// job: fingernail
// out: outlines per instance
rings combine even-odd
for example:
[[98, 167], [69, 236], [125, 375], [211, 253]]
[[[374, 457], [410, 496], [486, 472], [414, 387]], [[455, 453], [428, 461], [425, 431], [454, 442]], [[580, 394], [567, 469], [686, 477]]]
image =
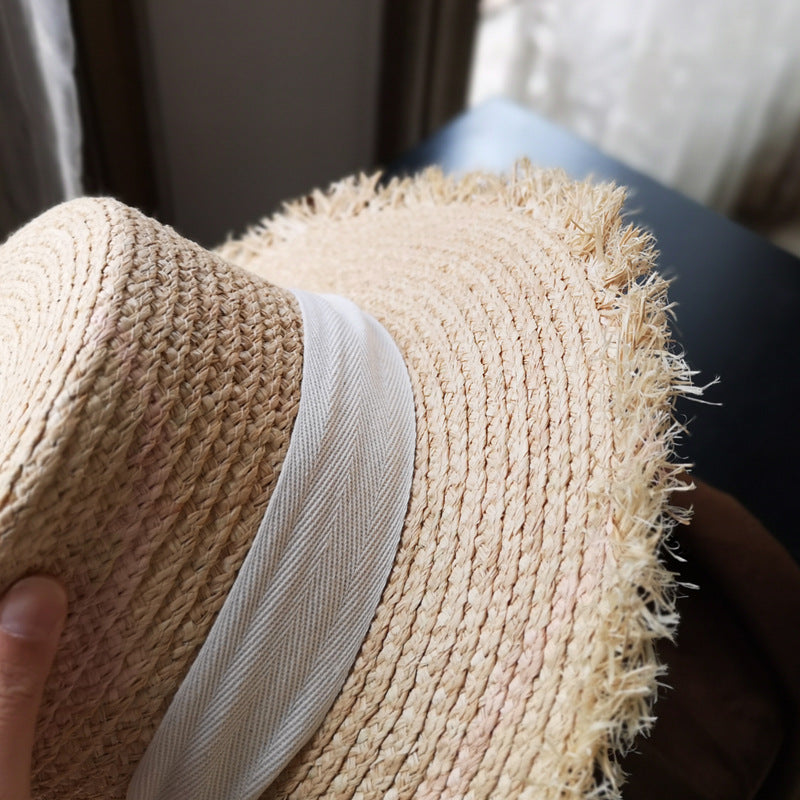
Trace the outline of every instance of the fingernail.
[[0, 603], [0, 627], [10, 634], [32, 640], [46, 640], [53, 636], [62, 626], [66, 612], [66, 593], [62, 586], [53, 579], [40, 576], [33, 576], [21, 580], [12, 586]]

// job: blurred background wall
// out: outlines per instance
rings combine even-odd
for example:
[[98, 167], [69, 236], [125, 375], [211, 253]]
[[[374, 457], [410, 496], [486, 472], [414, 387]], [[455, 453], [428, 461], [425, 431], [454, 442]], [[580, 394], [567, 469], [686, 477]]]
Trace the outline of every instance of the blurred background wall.
[[[280, 202], [353, 172], [375, 168], [426, 136], [464, 107], [477, 12], [477, 0], [225, 0], [2, 0], [0, 18], [11, 31], [2, 31], [5, 53], [14, 41], [14, 60], [0, 56], [0, 100], [3, 128], [14, 127], [18, 132], [4, 150], [0, 133], [0, 176], [9, 202], [0, 208], [1, 238], [55, 201], [83, 192], [112, 194], [177, 227], [184, 234], [209, 246], [273, 211]], [[68, 121], [57, 117], [43, 87], [48, 85], [30, 11], [52, 4], [50, 17], [68, 46], [59, 77], [73, 83], [81, 113]], [[57, 133], [74, 141], [72, 162], [80, 179], [68, 185], [51, 180], [47, 191], [29, 191], [37, 163], [51, 164]]]
[[175, 226], [189, 236], [212, 243], [285, 199], [372, 162], [380, 63], [380, 6], [370, 0], [319, 3], [315, 0], [274, 0], [270, 2], [199, 0], [147, 0], [138, 4], [136, 21], [143, 58], [145, 98], [156, 165], [156, 187], [161, 206]]
[[790, 0], [489, 0], [305, 0], [1, 0], [0, 23], [0, 238], [58, 200], [83, 192], [112, 194], [175, 226], [207, 246], [272, 212], [281, 201], [355, 171], [389, 163], [465, 107], [500, 93], [569, 128], [619, 160], [756, 229], [800, 254], [800, 2]]

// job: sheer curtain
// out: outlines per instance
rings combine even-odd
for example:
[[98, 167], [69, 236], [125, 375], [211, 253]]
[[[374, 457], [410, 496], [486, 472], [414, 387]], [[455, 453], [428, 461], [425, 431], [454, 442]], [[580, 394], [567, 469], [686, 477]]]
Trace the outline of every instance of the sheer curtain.
[[3, 0], [0, 4], [0, 238], [5, 239], [6, 235], [52, 204], [81, 193], [81, 127], [74, 73], [74, 49], [68, 0]]
[[758, 222], [777, 222], [800, 217], [800, 3], [793, 0], [566, 0], [496, 0], [484, 2], [471, 88], [471, 103], [496, 93], [509, 96], [564, 124], [611, 155], [714, 208]]

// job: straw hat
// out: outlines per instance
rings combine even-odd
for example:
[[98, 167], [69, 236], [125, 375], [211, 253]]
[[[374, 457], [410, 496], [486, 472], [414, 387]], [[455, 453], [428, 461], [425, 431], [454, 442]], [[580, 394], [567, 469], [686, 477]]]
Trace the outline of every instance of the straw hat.
[[[401, 363], [402, 382], [384, 381], [392, 413], [373, 410], [343, 438], [364, 438], [366, 458], [398, 462], [379, 490], [352, 488], [366, 470], [359, 455], [337, 472], [317, 453], [309, 471], [322, 473], [324, 503], [313, 493], [297, 501], [324, 540], [329, 510], [387, 501], [391, 509], [372, 517], [362, 547], [381, 564], [350, 570], [351, 553], [324, 543], [330, 580], [347, 574], [338, 602], [358, 601], [329, 630], [352, 627], [356, 647], [321, 647], [324, 693], [299, 710], [301, 733], [278, 726], [276, 744], [262, 744], [260, 726], [303, 663], [291, 650], [262, 708], [248, 695], [213, 706], [212, 728], [234, 704], [253, 719], [229, 724], [226, 744], [207, 736], [192, 769], [236, 770], [241, 750], [284, 750], [266, 785], [219, 783], [216, 797], [615, 797], [621, 777], [616, 758], [649, 723], [658, 672], [653, 642], [674, 629], [673, 577], [658, 559], [674, 516], [667, 502], [679, 468], [672, 463], [675, 396], [691, 389], [688, 369], [669, 344], [666, 282], [654, 272], [652, 239], [622, 222], [623, 189], [581, 183], [521, 164], [508, 179], [476, 174], [449, 180], [436, 171], [381, 187], [376, 178], [354, 177], [287, 207], [282, 214], [212, 253], [114, 200], [82, 199], [55, 207], [15, 234], [0, 248], [0, 591], [24, 574], [42, 570], [62, 577], [69, 590], [70, 615], [42, 709], [35, 759], [35, 798], [123, 798], [170, 718], [165, 748], [197, 731], [177, 700], [202, 656], [212, 667], [228, 657], [238, 612], [226, 597], [249, 591], [243, 564], [289, 470], [290, 444], [309, 435], [302, 404], [322, 383], [310, 362], [312, 292], [344, 296], [394, 351], [372, 361]], [[281, 561], [261, 587], [267, 594], [283, 581], [282, 602], [294, 603], [303, 572]], [[315, 339], [325, 369], [350, 369], [347, 343], [338, 360], [326, 357], [339, 328]], [[317, 623], [303, 611], [279, 622], [303, 644]], [[249, 662], [269, 661], [282, 647], [270, 632]], [[333, 424], [330, 463], [343, 464], [341, 421]], [[297, 477], [288, 477], [282, 501], [296, 499]], [[131, 797], [169, 796], [141, 787]], [[172, 780], [177, 796], [200, 796]], [[166, 752], [173, 769], [188, 756]], [[308, 606], [324, 617], [327, 599]]]

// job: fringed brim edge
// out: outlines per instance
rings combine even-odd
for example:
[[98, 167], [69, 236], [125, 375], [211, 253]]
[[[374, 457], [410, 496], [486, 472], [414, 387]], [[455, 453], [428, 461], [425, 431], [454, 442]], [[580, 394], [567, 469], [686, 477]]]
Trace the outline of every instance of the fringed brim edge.
[[668, 564], [672, 528], [689, 520], [689, 511], [670, 503], [671, 494], [693, 488], [683, 477], [691, 466], [677, 458], [677, 444], [686, 427], [675, 415], [678, 397], [701, 395], [684, 356], [671, 337], [669, 324], [674, 310], [668, 298], [669, 282], [655, 271], [657, 256], [653, 235], [626, 222], [623, 211], [627, 190], [609, 183], [571, 182], [561, 170], [541, 170], [522, 160], [504, 177], [479, 172], [451, 178], [433, 167], [416, 176], [381, 182], [380, 174], [354, 176], [284, 206], [282, 212], [216, 250], [228, 262], [243, 263], [266, 248], [292, 238], [323, 217], [328, 222], [379, 213], [385, 208], [485, 204], [524, 214], [555, 233], [588, 264], [587, 276], [597, 296], [600, 315], [607, 330], [607, 366], [612, 377], [614, 452], [624, 455], [614, 464], [611, 483], [602, 490], [616, 512], [608, 530], [615, 563], [603, 615], [606, 649], [575, 718], [571, 752], [564, 754], [564, 772], [553, 780], [569, 796], [619, 798], [624, 776], [619, 760], [654, 723], [654, 703], [666, 669], [658, 661], [654, 645], [661, 639], [673, 639], [679, 621], [676, 609], [677, 577]]

